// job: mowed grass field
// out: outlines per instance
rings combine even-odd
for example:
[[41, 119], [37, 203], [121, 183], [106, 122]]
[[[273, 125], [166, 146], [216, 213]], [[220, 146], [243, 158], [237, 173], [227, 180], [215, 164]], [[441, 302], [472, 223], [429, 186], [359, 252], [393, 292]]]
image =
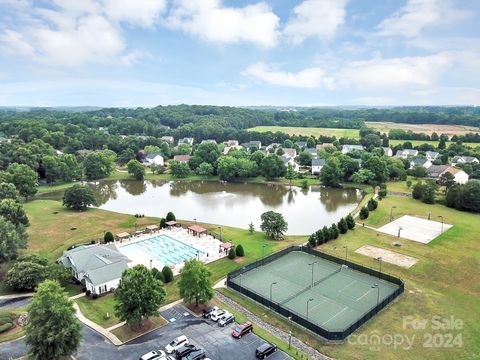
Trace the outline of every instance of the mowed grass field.
[[[325, 345], [320, 348], [335, 359], [480, 359], [480, 268], [480, 243], [477, 236], [480, 231], [479, 215], [456, 211], [441, 205], [428, 205], [409, 198], [390, 196], [381, 201], [377, 210], [371, 213], [365, 224], [377, 227], [389, 222], [391, 206], [396, 206], [394, 213], [395, 218], [405, 214], [426, 217], [430, 211], [433, 218], [442, 215], [446, 223], [453, 224], [453, 227], [427, 245], [378, 233], [373, 230], [359, 227], [336, 240], [322, 246], [318, 249], [342, 258], [345, 250], [343, 246], [348, 246], [348, 259], [378, 269], [380, 263], [373, 259], [356, 253], [355, 250], [366, 244], [411, 256], [420, 260], [410, 270], [383, 262], [383, 271], [404, 279], [406, 292], [394, 303], [360, 329], [350, 341], [340, 345]], [[437, 329], [432, 319], [435, 315], [441, 319], [457, 319], [462, 322], [458, 329]], [[414, 330], [408, 320], [413, 318], [426, 321], [424, 328]], [[404, 342], [396, 346], [389, 342], [390, 335]], [[369, 342], [376, 340], [379, 335], [381, 340], [378, 346]], [[394, 246], [395, 242], [401, 243], [401, 247]], [[434, 345], [430, 340], [434, 337]], [[407, 345], [407, 337], [411, 344]], [[451, 342], [456, 339], [455, 345]]]
[[[320, 128], [312, 127], [293, 127], [271, 126], [258, 126], [248, 129], [248, 131], [267, 132], [282, 132], [290, 135], [313, 136], [317, 138], [321, 135], [328, 136], [336, 136], [337, 139], [343, 137], [359, 139], [359, 129]], [[426, 143], [436, 147], [438, 145], [438, 141], [410, 140], [390, 140], [390, 145], [393, 146], [409, 141], [415, 146], [421, 145]], [[373, 123], [367, 122], [367, 125], [372, 124], [381, 124], [381, 128], [377, 130], [388, 133], [389, 130], [394, 129], [402, 129], [404, 124], [410, 126], [410, 124], [386, 123]], [[472, 147], [476, 147], [480, 146], [480, 143], [471, 143], [467, 142], [463, 144]], [[462, 133], [470, 132], [464, 129]], [[416, 131], [420, 133], [425, 131]], [[431, 133], [432, 131], [426, 132], [424, 133]], [[388, 124], [392, 124], [390, 128]], [[447, 142], [447, 145], [452, 142]], [[480, 131], [478, 128], [476, 132]], [[428, 124], [423, 126], [429, 126]], [[434, 126], [440, 126], [439, 124]], [[462, 132], [459, 129], [458, 132]]]

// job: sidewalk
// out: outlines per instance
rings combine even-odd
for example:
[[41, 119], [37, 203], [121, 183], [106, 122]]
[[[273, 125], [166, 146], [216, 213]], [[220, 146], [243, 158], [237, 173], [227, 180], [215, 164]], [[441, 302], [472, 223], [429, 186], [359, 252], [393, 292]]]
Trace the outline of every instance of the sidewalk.
[[32, 296], [36, 294], [33, 292], [28, 293], [14, 294], [4, 295], [0, 296], [0, 301], [4, 300], [8, 300], [20, 298], [32, 297]]
[[[263, 329], [268, 332], [272, 335], [279, 338], [284, 342], [288, 344], [290, 335], [284, 331], [269, 324], [264, 321], [260, 318], [249, 311], [231, 299], [225, 296], [219, 292], [216, 292], [215, 295], [218, 299], [234, 309], [244, 315], [250, 320]], [[301, 352], [307, 355], [309, 359], [324, 360], [330, 360], [332, 359], [322, 354], [315, 349], [307, 345], [292, 335], [291, 339], [292, 347], [297, 349]]]

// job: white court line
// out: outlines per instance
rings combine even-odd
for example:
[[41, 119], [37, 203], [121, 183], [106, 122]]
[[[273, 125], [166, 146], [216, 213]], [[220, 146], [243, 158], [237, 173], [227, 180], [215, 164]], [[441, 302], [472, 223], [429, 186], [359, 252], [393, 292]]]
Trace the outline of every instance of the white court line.
[[356, 303], [359, 299], [360, 300], [372, 291], [373, 290], [372, 288], [370, 289], [366, 292], [360, 297], [355, 300]]
[[356, 280], [352, 280], [352, 281], [341, 289], [339, 291], [340, 293], [344, 291], [343, 290], [350, 286], [356, 282]]
[[346, 306], [343, 309], [326, 321], [327, 322], [322, 323], [322, 326], [326, 324], [342, 313], [346, 310], [350, 308]]

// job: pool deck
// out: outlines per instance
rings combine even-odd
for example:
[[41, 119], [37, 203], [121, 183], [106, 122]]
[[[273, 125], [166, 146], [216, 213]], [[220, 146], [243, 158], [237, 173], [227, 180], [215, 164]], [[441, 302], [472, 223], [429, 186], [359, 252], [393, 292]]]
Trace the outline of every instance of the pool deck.
[[[199, 259], [205, 263], [209, 263], [218, 260], [227, 256], [227, 253], [221, 248], [222, 242], [209, 235], [205, 235], [195, 236], [188, 232], [188, 230], [180, 227], [175, 227], [171, 229], [163, 229], [132, 237], [130, 239], [115, 242], [117, 249], [132, 260], [131, 266], [142, 264], [148, 268], [155, 267], [160, 270], [166, 265], [159, 261], [154, 257], [143, 251], [133, 251], [124, 249], [125, 246], [163, 235], [165, 235], [179, 242], [189, 246], [199, 251]], [[183, 267], [183, 262], [175, 265], [169, 265], [176, 276]]]

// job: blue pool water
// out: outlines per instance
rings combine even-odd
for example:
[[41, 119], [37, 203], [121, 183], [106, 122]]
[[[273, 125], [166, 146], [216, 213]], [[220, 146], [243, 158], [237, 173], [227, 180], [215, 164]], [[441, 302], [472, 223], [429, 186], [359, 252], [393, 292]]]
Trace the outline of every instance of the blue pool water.
[[129, 250], [137, 253], [141, 252], [146, 254], [146, 256], [152, 257], [157, 260], [166, 265], [175, 265], [196, 257], [197, 253], [200, 256], [204, 253], [167, 235], [161, 235], [150, 238], [128, 245], [122, 246], [122, 250]]

